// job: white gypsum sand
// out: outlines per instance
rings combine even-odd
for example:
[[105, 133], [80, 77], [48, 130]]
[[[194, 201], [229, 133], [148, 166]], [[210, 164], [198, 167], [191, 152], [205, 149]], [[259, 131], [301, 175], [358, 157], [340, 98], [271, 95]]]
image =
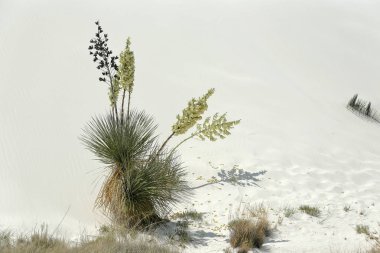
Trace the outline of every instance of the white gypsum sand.
[[[159, 125], [158, 132], [163, 140], [168, 136], [175, 117], [191, 97], [197, 97], [213, 86], [217, 91], [210, 100], [208, 113], [227, 111], [230, 119], [243, 119], [227, 139], [213, 143], [191, 140], [181, 147], [182, 158], [187, 168], [191, 185], [196, 187], [222, 172], [237, 168], [244, 172], [237, 186], [227, 182], [197, 188], [191, 201], [176, 207], [175, 211], [182, 211], [186, 208], [205, 213], [203, 223], [190, 225], [190, 233], [195, 241], [184, 250], [188, 252], [220, 252], [228, 246], [228, 231], [225, 226], [237, 209], [247, 203], [263, 203], [269, 207], [269, 220], [276, 223], [284, 207], [297, 208], [304, 204], [317, 207], [322, 211], [319, 219], [298, 211], [289, 218], [285, 217], [263, 247], [263, 252], [339, 252], [369, 248], [372, 242], [356, 232], [356, 224], [368, 225], [372, 232], [380, 231], [380, 125], [368, 122], [356, 116], [345, 108], [347, 102], [355, 93], [372, 102], [372, 106], [380, 110], [380, 36], [380, 4], [375, 1], [263, 1], [113, 1], [106, 5], [101, 1], [15, 1], [5, 0], [0, 2], [0, 228], [8, 228], [23, 231], [46, 221], [53, 230], [70, 207], [59, 229], [69, 237], [75, 237], [85, 230], [90, 234], [106, 220], [92, 206], [104, 174], [102, 167], [77, 139], [89, 117], [108, 110], [107, 87], [97, 81], [98, 73], [86, 49], [94, 32], [94, 21], [100, 19], [105, 30], [109, 35], [112, 51], [122, 51], [126, 37], [131, 36], [136, 59], [136, 73], [133, 104], [153, 115]], [[173, 145], [182, 139], [174, 139], [168, 144]]]

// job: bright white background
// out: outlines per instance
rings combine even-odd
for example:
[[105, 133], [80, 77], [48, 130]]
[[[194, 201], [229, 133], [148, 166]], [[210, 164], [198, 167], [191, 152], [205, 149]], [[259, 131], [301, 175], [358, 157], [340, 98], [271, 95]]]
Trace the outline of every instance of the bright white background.
[[[84, 125], [93, 115], [106, 112], [108, 105], [106, 85], [97, 81], [99, 74], [86, 49], [96, 30], [94, 21], [99, 20], [110, 39], [109, 46], [117, 53], [122, 50], [127, 36], [131, 37], [136, 59], [135, 87], [132, 104], [152, 114], [159, 125], [158, 132], [164, 138], [169, 134], [171, 124], [190, 98], [200, 96], [210, 87], [216, 87], [216, 93], [210, 100], [210, 113], [227, 111], [230, 119], [243, 119], [227, 140], [215, 143], [191, 142], [183, 147], [183, 159], [189, 170], [199, 172], [209, 170], [207, 162], [244, 165], [246, 169], [266, 168], [268, 177], [293, 181], [298, 172], [287, 174], [290, 168], [315, 169], [320, 177], [311, 178], [295, 188], [292, 195], [286, 195], [283, 190], [294, 183], [284, 186], [277, 182], [262, 182], [269, 187], [258, 197], [280, 202], [288, 202], [287, 196], [296, 201], [301, 196], [316, 203], [334, 202], [334, 192], [350, 190], [364, 194], [348, 196], [347, 200], [379, 201], [380, 161], [380, 126], [359, 119], [345, 109], [348, 99], [357, 93], [380, 110], [380, 2], [363, 0], [277, 1], [273, 0], [131, 1], [104, 1], [0, 0], [0, 228], [29, 227], [45, 222], [55, 226], [70, 206], [62, 228], [70, 231], [89, 230], [103, 219], [92, 207], [103, 173], [102, 167], [78, 140]], [[318, 178], [332, 183], [307, 190]]]

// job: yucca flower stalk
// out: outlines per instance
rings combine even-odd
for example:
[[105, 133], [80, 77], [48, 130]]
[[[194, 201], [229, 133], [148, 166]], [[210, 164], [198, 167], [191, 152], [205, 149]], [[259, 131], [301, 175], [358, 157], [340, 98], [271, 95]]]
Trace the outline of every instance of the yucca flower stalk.
[[196, 129], [191, 135], [183, 140], [173, 148], [175, 150], [181, 145], [185, 142], [195, 137], [199, 137], [203, 141], [207, 139], [211, 141], [216, 141], [218, 138], [223, 139], [232, 133], [230, 131], [237, 125], [240, 123], [240, 120], [232, 121], [228, 121], [226, 118], [226, 113], [220, 115], [217, 113], [212, 117], [207, 117], [203, 123], [204, 124], [197, 124]]
[[127, 118], [128, 119], [130, 109], [131, 95], [133, 90], [134, 82], [135, 64], [135, 60], [133, 51], [131, 51], [130, 47], [131, 43], [130, 38], [128, 38], [126, 44], [125, 50], [120, 54], [120, 66], [118, 72], [119, 80], [119, 84], [120, 86], [123, 90], [121, 110], [121, 118], [123, 121], [124, 109], [124, 104], [126, 92], [128, 92]]
[[108, 38], [108, 34], [104, 34], [101, 26], [98, 20], [95, 23], [97, 27], [97, 33], [95, 34], [95, 38], [91, 39], [89, 49], [90, 53], [93, 57], [94, 62], [98, 63], [97, 69], [101, 70], [102, 77], [99, 77], [99, 81], [107, 83], [109, 86], [109, 97], [112, 109], [114, 113], [116, 118], [118, 118], [117, 101], [118, 96], [120, 88], [115, 82], [119, 78], [116, 73], [118, 69], [116, 62], [118, 58], [117, 56], [112, 56], [112, 52], [109, 48], [107, 43], [109, 39]]
[[[207, 90], [207, 93], [197, 99], [193, 98], [189, 101], [187, 107], [182, 111], [182, 115], [177, 115], [177, 119], [176, 123], [172, 127], [172, 133], [165, 141], [162, 145], [158, 152], [156, 156], [160, 155], [162, 150], [172, 137], [184, 134], [193, 127], [202, 119], [202, 115], [207, 111], [208, 107], [207, 100], [214, 94], [215, 90], [214, 88]], [[197, 130], [188, 137], [183, 140], [178, 144], [177, 144], [173, 150], [175, 150], [181, 145], [188, 140], [194, 137], [198, 137], [202, 140], [207, 139], [211, 141], [216, 141], [218, 138], [223, 139], [227, 136], [231, 134], [230, 130], [240, 123], [240, 120], [234, 121], [227, 121], [226, 117], [226, 113], [220, 115], [217, 113], [212, 117], [207, 117], [203, 123], [196, 126]]]
[[193, 98], [189, 101], [187, 107], [182, 110], [182, 115], [176, 115], [177, 120], [175, 124], [173, 124], [172, 128], [172, 132], [170, 136], [165, 140], [161, 147], [158, 151], [156, 156], [159, 156], [161, 152], [171, 138], [176, 135], [180, 135], [185, 133], [192, 127], [197, 123], [197, 121], [201, 120], [204, 113], [208, 108], [207, 100], [214, 94], [215, 90], [214, 88], [207, 90], [207, 93], [197, 99]]

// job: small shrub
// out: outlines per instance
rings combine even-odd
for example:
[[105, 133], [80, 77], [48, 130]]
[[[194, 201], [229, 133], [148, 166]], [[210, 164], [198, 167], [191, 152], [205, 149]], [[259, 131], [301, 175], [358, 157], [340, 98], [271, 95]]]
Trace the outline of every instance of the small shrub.
[[351, 211], [351, 207], [346, 205], [343, 209], [346, 213], [347, 212]]
[[98, 230], [101, 235], [102, 235], [106, 234], [111, 233], [112, 229], [112, 227], [108, 225], [101, 225]]
[[356, 225], [356, 232], [359, 234], [364, 234], [368, 236], [370, 235], [369, 227], [366, 225]]
[[189, 243], [191, 240], [190, 233], [189, 235], [188, 230], [189, 222], [187, 221], [179, 221], [178, 223], [177, 221], [177, 226], [175, 232], [176, 236], [178, 237], [178, 241], [179, 241], [181, 246], [185, 246], [184, 245]]
[[203, 219], [203, 213], [200, 213], [194, 210], [190, 210], [186, 211], [173, 214], [172, 217], [174, 219], [190, 219], [196, 221], [202, 221]]
[[269, 236], [271, 232], [270, 224], [265, 215], [255, 220], [247, 219], [241, 219], [241, 218], [233, 220], [229, 223], [230, 235], [230, 243], [233, 248], [238, 248], [236, 247], [244, 248], [248, 247], [249, 248], [260, 248], [264, 242], [266, 236]]
[[175, 228], [174, 233], [170, 234], [169, 237], [170, 240], [175, 243], [179, 243], [179, 246], [184, 247], [189, 243], [190, 243], [192, 239], [188, 231], [189, 224], [190, 223], [186, 220], [182, 221], [178, 221]]
[[284, 216], [288, 218], [289, 218], [295, 214], [297, 210], [295, 208], [285, 207], [284, 210]]
[[317, 207], [312, 207], [308, 205], [301, 205], [299, 208], [299, 210], [311, 216], [318, 217], [320, 216], [321, 212]]

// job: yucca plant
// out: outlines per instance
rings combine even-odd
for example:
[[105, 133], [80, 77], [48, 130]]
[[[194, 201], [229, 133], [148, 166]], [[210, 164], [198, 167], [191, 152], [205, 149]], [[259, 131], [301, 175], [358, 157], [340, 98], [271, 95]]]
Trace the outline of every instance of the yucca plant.
[[[203, 140], [208, 139], [214, 141], [218, 137], [223, 138], [231, 133], [228, 131], [240, 121], [227, 121], [224, 113], [221, 117], [217, 114], [212, 118], [207, 118], [203, 124], [199, 124], [196, 131], [178, 144], [175, 148], [169, 149], [165, 146], [173, 136], [184, 134], [198, 122], [207, 108], [207, 100], [214, 93], [214, 89], [210, 89], [205, 95], [197, 99], [192, 99], [172, 127], [172, 134], [160, 145], [157, 137], [154, 133], [157, 127], [152, 118], [143, 111], [131, 109], [131, 95], [133, 90], [135, 69], [134, 54], [130, 47], [131, 43], [128, 37], [124, 51], [119, 56], [112, 56], [112, 52], [107, 46], [108, 34], [103, 34], [103, 30], [97, 21], [97, 33], [91, 41], [89, 49], [94, 61], [102, 74], [99, 80], [109, 85], [110, 113], [105, 115], [93, 117], [84, 129], [84, 133], [81, 138], [86, 147], [108, 168], [109, 173], [105, 180], [97, 197], [95, 205], [99, 208], [115, 222], [129, 226], [147, 225], [158, 221], [170, 211], [170, 207], [189, 196], [191, 190], [184, 179], [186, 174], [183, 168], [176, 151], [179, 145], [188, 140], [197, 136]], [[124, 107], [127, 99], [126, 111]], [[120, 59], [117, 65], [116, 59]]]
[[103, 164], [109, 168], [110, 173], [103, 185], [96, 201], [96, 206], [103, 209], [116, 222], [127, 222], [134, 225], [147, 219], [157, 219], [159, 214], [164, 214], [168, 209], [169, 205], [177, 202], [188, 194], [188, 187], [183, 179], [185, 174], [180, 162], [173, 152], [164, 152], [170, 155], [161, 156], [156, 159], [149, 159], [157, 151], [157, 137], [153, 134], [157, 126], [153, 123], [153, 119], [144, 113], [131, 110], [128, 120], [124, 117], [124, 124], [112, 114], [104, 116], [94, 117], [86, 127], [82, 140], [89, 150], [93, 152]]

